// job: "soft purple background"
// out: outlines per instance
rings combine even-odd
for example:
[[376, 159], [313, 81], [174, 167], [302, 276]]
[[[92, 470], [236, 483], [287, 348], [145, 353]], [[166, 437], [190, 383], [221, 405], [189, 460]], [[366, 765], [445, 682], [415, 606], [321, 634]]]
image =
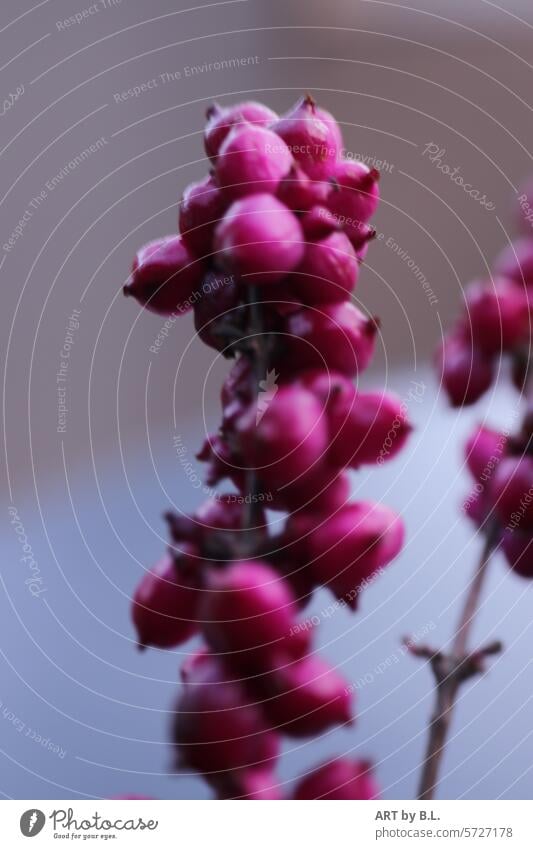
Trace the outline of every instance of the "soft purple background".
[[[431, 702], [429, 671], [402, 654], [400, 638], [430, 629], [428, 639], [442, 645], [450, 636], [456, 602], [480, 546], [457, 508], [468, 487], [459, 444], [472, 419], [512, 425], [519, 399], [503, 390], [466, 415], [449, 411], [427, 366], [428, 355], [457, 309], [462, 284], [485, 270], [510, 229], [512, 198], [523, 175], [531, 171], [531, 8], [527, 0], [508, 2], [505, 10], [483, 0], [445, 3], [418, 0], [417, 10], [383, 2], [278, 0], [199, 4], [122, 0], [61, 31], [55, 24], [92, 4], [46, 0], [35, 6], [11, 0], [0, 10], [1, 102], [23, 85], [25, 91], [1, 117], [1, 245], [5, 243], [31, 201], [71, 159], [102, 136], [107, 142], [44, 198], [11, 252], [0, 249], [2, 296], [0, 319], [5, 392], [5, 432], [0, 613], [0, 793], [13, 798], [92, 797], [134, 792], [159, 797], [199, 798], [207, 792], [198, 778], [169, 775], [168, 722], [182, 653], [136, 652], [128, 600], [143, 571], [161, 552], [166, 535], [160, 513], [172, 502], [186, 511], [203, 498], [181, 471], [172, 438], [180, 432], [191, 456], [217, 420], [217, 390], [227, 366], [194, 339], [190, 316], [177, 323], [157, 356], [148, 351], [163, 322], [119, 296], [135, 248], [145, 240], [173, 230], [180, 190], [206, 171], [201, 141], [204, 110], [210, 102], [256, 97], [283, 111], [306, 89], [340, 118], [348, 151], [383, 160], [383, 202], [375, 224], [384, 237], [373, 245], [356, 296], [383, 319], [383, 337], [368, 385], [387, 385], [406, 398], [414, 379], [425, 384], [421, 403], [409, 406], [418, 427], [407, 452], [388, 467], [353, 477], [357, 493], [382, 499], [405, 514], [410, 539], [400, 560], [365, 593], [357, 616], [342, 611], [323, 621], [318, 634], [323, 653], [358, 687], [358, 724], [352, 729], [289, 745], [279, 773], [287, 782], [331, 751], [352, 751], [374, 758], [385, 797], [413, 797]], [[531, 590], [495, 561], [475, 638], [502, 637], [508, 649], [485, 676], [463, 691], [444, 768], [441, 797], [529, 798], [533, 757], [531, 710]], [[73, 309], [82, 310], [69, 364], [67, 431], [58, 435], [56, 380], [67, 320]], [[47, 591], [33, 599], [24, 582], [28, 575], [7, 507], [17, 508]], [[453, 183], [422, 154], [428, 142], [445, 149], [443, 159], [496, 204], [490, 213]], [[390, 237], [420, 267], [439, 300], [432, 305], [406, 262], [386, 244]], [[256, 64], [186, 76], [185, 67], [244, 57], [258, 57]], [[118, 104], [114, 95], [155, 78], [158, 85]], [[31, 730], [64, 751], [63, 758], [42, 746]], [[325, 594], [314, 599], [311, 616], [329, 604]], [[182, 74], [163, 85], [159, 74]]]

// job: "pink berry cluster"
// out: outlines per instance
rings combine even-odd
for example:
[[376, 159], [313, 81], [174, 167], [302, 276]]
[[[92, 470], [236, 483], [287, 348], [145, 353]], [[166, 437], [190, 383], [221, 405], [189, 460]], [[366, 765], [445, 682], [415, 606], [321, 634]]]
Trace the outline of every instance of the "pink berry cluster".
[[510, 358], [512, 382], [519, 391], [524, 390], [529, 362], [530, 329], [533, 279], [533, 230], [530, 238], [521, 238], [507, 246], [496, 259], [492, 277], [473, 281], [466, 287], [464, 312], [454, 327], [446, 336], [437, 354], [437, 363], [442, 375], [442, 382], [452, 405], [457, 407], [474, 403], [492, 386], [498, 371], [498, 366], [503, 355]]
[[[355, 610], [360, 589], [401, 551], [404, 533], [402, 520], [386, 506], [366, 501], [351, 503], [347, 470], [388, 460], [400, 451], [410, 430], [402, 403], [391, 394], [358, 391], [351, 380], [369, 365], [379, 324], [356, 308], [350, 300], [373, 229], [368, 223], [378, 204], [378, 172], [342, 157], [343, 141], [337, 121], [307, 96], [281, 117], [257, 102], [209, 109], [204, 139], [211, 170], [207, 178], [186, 188], [179, 207], [179, 235], [152, 242], [138, 252], [126, 290], [143, 306], [165, 316], [193, 309], [196, 329], [202, 341], [235, 361], [221, 392], [222, 421], [218, 432], [208, 437], [198, 456], [207, 463], [207, 483], [229, 480], [239, 495], [228, 492], [209, 499], [192, 515], [167, 514], [172, 544], [163, 558], [143, 579], [134, 597], [133, 616], [140, 645], [173, 648], [200, 634], [205, 646], [188, 657], [181, 671], [183, 686], [175, 708], [172, 734], [176, 766], [203, 774], [219, 798], [277, 799], [276, 765], [282, 737], [304, 738], [353, 721], [349, 686], [337, 671], [312, 651], [312, 629], [299, 617], [317, 587], [328, 587], [340, 604]], [[335, 757], [297, 783], [293, 798], [373, 799], [378, 793], [368, 763]], [[274, 532], [263, 507], [287, 513]]]
[[[519, 393], [526, 392], [530, 375], [531, 320], [533, 299], [533, 232], [530, 221], [522, 214], [519, 221], [525, 234], [507, 246], [495, 260], [493, 279], [473, 282], [466, 288], [464, 314], [436, 354], [443, 382], [453, 407], [475, 403], [492, 384], [504, 355], [510, 360], [510, 379]], [[501, 432], [485, 426], [477, 426], [464, 447], [467, 466], [475, 482], [475, 487], [465, 503], [467, 513], [477, 527], [490, 534], [515, 573], [527, 578], [533, 578], [533, 409], [529, 402], [517, 433]], [[524, 192], [521, 196], [522, 202], [528, 195]]]

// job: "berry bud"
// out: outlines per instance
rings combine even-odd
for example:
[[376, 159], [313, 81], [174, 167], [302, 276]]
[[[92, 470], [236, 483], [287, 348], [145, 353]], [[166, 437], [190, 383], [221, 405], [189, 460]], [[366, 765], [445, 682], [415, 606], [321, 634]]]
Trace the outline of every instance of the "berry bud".
[[477, 349], [472, 347], [472, 343], [462, 336], [455, 333], [447, 335], [437, 353], [436, 360], [437, 367], [440, 372], [443, 385], [449, 397], [450, 402], [453, 407], [472, 404], [476, 402], [491, 385], [494, 374], [494, 362]]
[[198, 665], [185, 685], [176, 706], [173, 727], [173, 740], [175, 747], [177, 768], [191, 768], [205, 775], [213, 774], [213, 781], [219, 780], [223, 774], [245, 769], [272, 769], [277, 758], [279, 747], [277, 735], [267, 727], [261, 708], [247, 692], [242, 682], [232, 678], [222, 663], [211, 656], [208, 661]]
[[338, 758], [319, 767], [299, 781], [295, 788], [293, 798], [297, 800], [327, 799], [348, 800], [373, 800], [379, 798], [379, 791], [370, 766], [367, 762], [359, 761], [352, 761], [345, 758]]
[[184, 313], [192, 307], [191, 297], [201, 281], [204, 271], [203, 263], [191, 255], [180, 237], [169, 236], [146, 244], [137, 252], [128, 284], [124, 288], [124, 294], [135, 298], [141, 305], [149, 310], [162, 315], [169, 315], [173, 313]]
[[287, 320], [287, 331], [290, 335], [287, 340], [290, 365], [293, 369], [312, 368], [335, 370], [349, 376], [353, 376], [363, 371], [368, 365], [373, 354], [378, 326], [375, 320], [367, 317], [348, 301], [336, 304], [328, 304], [314, 308], [305, 308], [290, 315]]
[[249, 283], [269, 283], [279, 281], [297, 266], [301, 260], [304, 252], [303, 235], [299, 222], [290, 210], [269, 194], [255, 194], [234, 203], [229, 209], [217, 228], [215, 236], [215, 247], [224, 266]]
[[267, 126], [275, 121], [278, 117], [272, 110], [260, 103], [252, 102], [245, 102], [226, 108], [220, 107], [215, 103], [207, 113], [208, 121], [204, 135], [205, 147], [208, 157], [215, 161], [220, 148], [230, 131], [236, 127], [241, 127], [246, 124], [251, 124], [257, 126]]
[[306, 650], [309, 640], [307, 632], [293, 629], [297, 610], [294, 597], [286, 581], [267, 564], [260, 561], [242, 561], [212, 572], [200, 604], [199, 615], [203, 622], [202, 627], [205, 638], [213, 651], [226, 654], [231, 663], [246, 667], [268, 664], [274, 652], [287, 651], [294, 657]]
[[275, 194], [281, 179], [289, 173], [293, 162], [292, 156], [287, 146], [277, 135], [266, 128], [246, 124], [231, 131], [220, 148], [216, 165], [216, 177], [225, 197], [234, 200], [240, 197], [259, 192]]
[[[132, 618], [138, 634], [139, 646], [155, 646], [161, 648], [170, 648], [185, 642], [197, 631], [196, 614], [196, 607], [198, 599], [198, 591], [191, 583], [190, 578], [169, 553], [167, 553], [142, 579], [135, 593], [132, 608]], [[196, 550], [190, 545], [187, 550], [192, 554]]]
[[329, 176], [343, 146], [342, 137], [339, 126], [330, 113], [317, 107], [313, 99], [309, 96], [301, 99], [273, 125], [272, 129], [285, 141], [294, 157], [309, 177], [320, 180]]
[[202, 180], [191, 184], [185, 189], [179, 208], [179, 227], [182, 240], [191, 253], [202, 258], [208, 257], [212, 253], [214, 229], [224, 213], [228, 205], [212, 176], [208, 175]]
[[290, 284], [304, 303], [311, 304], [329, 303], [346, 300], [355, 287], [357, 280], [359, 268], [355, 252], [347, 236], [340, 232], [334, 232], [321, 239], [307, 244], [302, 262], [290, 278]]
[[529, 305], [523, 290], [507, 278], [497, 278], [494, 282], [476, 281], [467, 288], [465, 299], [473, 342], [485, 353], [490, 355], [509, 350], [523, 342], [529, 329]]
[[294, 662], [282, 664], [266, 677], [263, 708], [271, 724], [281, 733], [295, 737], [317, 735], [338, 724], [343, 725], [351, 722], [350, 695], [346, 681], [324, 661], [317, 657], [308, 655]]

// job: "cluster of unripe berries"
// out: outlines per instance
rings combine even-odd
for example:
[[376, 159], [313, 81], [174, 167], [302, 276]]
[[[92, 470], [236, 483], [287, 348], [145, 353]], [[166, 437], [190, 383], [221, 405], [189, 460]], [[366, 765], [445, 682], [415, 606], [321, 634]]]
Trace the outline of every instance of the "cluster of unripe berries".
[[[518, 391], [526, 393], [530, 376], [532, 296], [533, 290], [533, 232], [530, 221], [521, 212], [520, 223], [524, 234], [505, 248], [495, 260], [493, 279], [473, 282], [465, 289], [465, 313], [439, 349], [437, 358], [444, 386], [453, 406], [472, 404], [491, 386], [504, 354], [510, 359], [510, 379]], [[484, 426], [477, 427], [467, 442], [465, 449], [466, 463], [475, 481], [475, 487], [465, 503], [467, 513], [479, 528], [490, 534], [511, 568], [523, 577], [533, 578], [533, 409], [529, 403], [518, 433], [501, 432]]]
[[[389, 460], [402, 448], [410, 429], [400, 400], [382, 392], [359, 392], [351, 382], [371, 360], [378, 324], [350, 303], [360, 266], [373, 231], [368, 223], [378, 204], [378, 173], [357, 162], [342, 159], [342, 135], [335, 119], [306, 96], [282, 118], [257, 102], [209, 110], [204, 144], [213, 169], [205, 179], [186, 188], [179, 210], [179, 235], [154, 242], [139, 250], [125, 291], [149, 309], [166, 316], [194, 308], [195, 327], [204, 342], [236, 360], [222, 388], [222, 420], [219, 432], [208, 437], [198, 457], [208, 463], [207, 482], [212, 485], [228, 478], [242, 497], [228, 493], [210, 499], [191, 516], [168, 514], [171, 542], [168, 553], [143, 579], [134, 597], [133, 614], [140, 644], [172, 649], [199, 633], [206, 645], [187, 659], [182, 670], [182, 691], [176, 705], [173, 735], [177, 766], [202, 773], [220, 798], [277, 798], [275, 771], [281, 737], [311, 736], [352, 721], [350, 688], [337, 671], [312, 652], [312, 631], [300, 617], [316, 587], [328, 587], [340, 603], [355, 609], [360, 588], [401, 551], [404, 532], [400, 518], [383, 505], [367, 502], [348, 503], [350, 487], [346, 470]], [[373, 798], [377, 793], [369, 764], [336, 757], [303, 779], [294, 790], [294, 798]], [[281, 531], [273, 534], [261, 502], [288, 515]]]

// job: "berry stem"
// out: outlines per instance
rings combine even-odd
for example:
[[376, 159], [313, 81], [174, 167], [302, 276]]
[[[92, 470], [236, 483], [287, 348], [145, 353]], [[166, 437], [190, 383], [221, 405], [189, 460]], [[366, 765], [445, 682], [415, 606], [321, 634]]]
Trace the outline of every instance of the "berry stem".
[[493, 643], [474, 653], [467, 651], [468, 639], [473, 626], [478, 609], [489, 563], [496, 546], [497, 538], [494, 527], [490, 527], [487, 531], [482, 552], [467, 592], [450, 653], [432, 652], [429, 658], [436, 684], [435, 707], [429, 726], [429, 735], [418, 795], [419, 800], [433, 800], [438, 782], [439, 772], [444, 754], [453, 713], [460, 685], [473, 676], [483, 671], [482, 659], [501, 650], [500, 643]]
[[[247, 294], [248, 316], [244, 334], [248, 342], [245, 355], [249, 357], [252, 365], [252, 373], [255, 384], [255, 392], [259, 393], [259, 384], [266, 373], [267, 365], [267, 357], [265, 347], [262, 316], [259, 299], [259, 291], [257, 287], [249, 286]], [[253, 496], [257, 494], [258, 482], [255, 469], [249, 467], [246, 471], [246, 493], [251, 496], [250, 501], [245, 503], [245, 507], [243, 515], [243, 527], [248, 528], [254, 527], [256, 520], [256, 505], [253, 500]]]

